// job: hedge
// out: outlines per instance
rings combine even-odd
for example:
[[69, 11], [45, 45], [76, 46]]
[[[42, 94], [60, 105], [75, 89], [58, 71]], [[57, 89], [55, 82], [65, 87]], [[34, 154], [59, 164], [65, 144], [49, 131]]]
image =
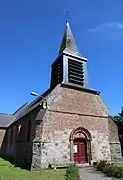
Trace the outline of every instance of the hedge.
[[122, 178], [123, 176], [123, 164], [121, 163], [117, 164], [119, 163], [109, 163], [105, 161], [101, 160], [102, 161], [96, 162], [93, 164], [96, 169], [102, 172], [108, 176], [118, 178]]

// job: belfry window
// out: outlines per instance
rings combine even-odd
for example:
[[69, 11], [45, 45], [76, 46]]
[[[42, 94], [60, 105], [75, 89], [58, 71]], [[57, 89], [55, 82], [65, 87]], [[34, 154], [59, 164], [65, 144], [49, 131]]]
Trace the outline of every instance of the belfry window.
[[62, 82], [63, 78], [63, 61], [61, 56], [56, 62], [55, 61], [52, 67], [52, 73], [51, 82], [51, 86], [54, 87], [58, 84]]
[[71, 59], [68, 59], [68, 80], [71, 84], [72, 83], [83, 86], [84, 84], [84, 71], [83, 62], [79, 62]]

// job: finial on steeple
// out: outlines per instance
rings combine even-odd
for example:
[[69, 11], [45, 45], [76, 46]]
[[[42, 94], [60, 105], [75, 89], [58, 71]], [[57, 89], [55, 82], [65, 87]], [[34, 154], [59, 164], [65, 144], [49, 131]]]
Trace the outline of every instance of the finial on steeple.
[[66, 24], [68, 22], [69, 16], [69, 11], [70, 10], [66, 9]]

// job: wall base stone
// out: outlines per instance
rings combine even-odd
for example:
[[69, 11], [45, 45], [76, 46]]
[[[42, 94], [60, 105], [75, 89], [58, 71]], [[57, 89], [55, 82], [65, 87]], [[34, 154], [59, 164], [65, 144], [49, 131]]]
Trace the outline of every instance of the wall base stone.
[[123, 159], [121, 155], [121, 146], [119, 142], [114, 142], [110, 143], [111, 159], [114, 163], [115, 162], [123, 162]]
[[40, 170], [41, 168], [41, 143], [39, 142], [33, 142], [33, 152], [32, 159], [31, 170], [36, 171]]

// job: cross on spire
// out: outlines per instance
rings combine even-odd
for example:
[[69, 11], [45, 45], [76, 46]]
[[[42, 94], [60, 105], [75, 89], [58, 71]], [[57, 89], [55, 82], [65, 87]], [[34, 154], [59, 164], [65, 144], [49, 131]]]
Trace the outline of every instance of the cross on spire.
[[69, 20], [69, 10], [67, 8], [66, 13], [66, 22], [70, 21]]

